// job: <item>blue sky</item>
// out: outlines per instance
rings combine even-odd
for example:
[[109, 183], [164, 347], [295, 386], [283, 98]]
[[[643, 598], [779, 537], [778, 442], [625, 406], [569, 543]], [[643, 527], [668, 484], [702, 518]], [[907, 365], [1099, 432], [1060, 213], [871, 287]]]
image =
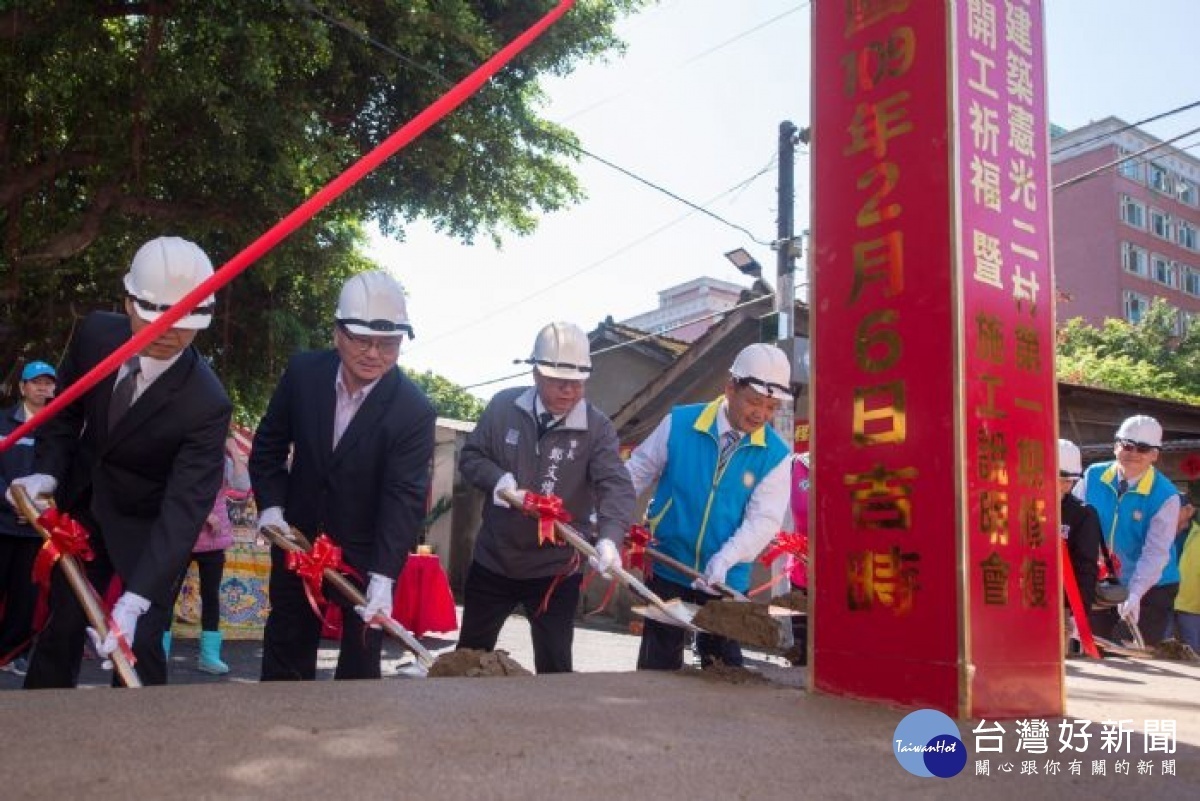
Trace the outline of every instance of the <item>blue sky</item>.
[[[809, 120], [810, 7], [800, 0], [665, 0], [620, 25], [628, 52], [546, 84], [545, 116], [573, 128], [586, 149], [703, 206], [747, 232], [718, 222], [585, 157], [576, 168], [589, 199], [548, 217], [529, 237], [507, 236], [501, 250], [484, 241], [469, 247], [418, 224], [411, 227], [404, 242], [376, 239], [371, 253], [405, 283], [417, 337], [401, 355], [401, 362], [420, 370], [430, 369], [466, 386], [520, 372], [512, 360], [526, 357], [538, 328], [553, 319], [571, 320], [588, 331], [608, 315], [619, 320], [657, 307], [657, 291], [702, 275], [745, 283], [722, 253], [743, 246], [768, 268], [775, 262], [768, 245], [776, 228], [776, 153], [779, 122], [788, 119], [803, 127]], [[1069, 129], [1111, 115], [1132, 122], [1200, 99], [1200, 5], [1189, 0], [1046, 0], [1047, 50], [1051, 119]], [[810, 202], [807, 158], [802, 147], [796, 158], [796, 230], [806, 229]], [[1164, 139], [1200, 126], [1200, 108], [1147, 127]], [[516, 380], [474, 388], [483, 398]]]

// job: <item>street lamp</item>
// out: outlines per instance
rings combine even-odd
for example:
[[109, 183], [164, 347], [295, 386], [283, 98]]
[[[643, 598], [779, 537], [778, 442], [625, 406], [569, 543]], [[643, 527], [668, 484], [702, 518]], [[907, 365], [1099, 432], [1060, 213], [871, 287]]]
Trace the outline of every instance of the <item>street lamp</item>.
[[724, 255], [739, 271], [748, 276], [755, 278], [761, 278], [762, 274], [762, 266], [743, 248], [740, 248], [727, 252]]

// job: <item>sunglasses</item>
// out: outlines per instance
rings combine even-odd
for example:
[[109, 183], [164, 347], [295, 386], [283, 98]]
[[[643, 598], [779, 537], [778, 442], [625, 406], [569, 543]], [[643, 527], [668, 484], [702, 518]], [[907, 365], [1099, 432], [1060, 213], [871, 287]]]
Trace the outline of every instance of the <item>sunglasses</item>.
[[347, 326], [352, 325], [366, 328], [372, 331], [382, 333], [392, 333], [399, 332], [407, 335], [410, 339], [414, 337], [413, 328], [407, 323], [397, 323], [387, 320], [377, 319], [368, 321], [354, 318], [343, 318], [336, 321], [345, 331]]
[[1133, 450], [1140, 454], [1146, 454], [1159, 449], [1158, 447], [1144, 443], [1123, 439], [1116, 441], [1117, 446], [1123, 450]]
[[[129, 299], [139, 308], [150, 313], [160, 313], [168, 311], [172, 308], [172, 304], [156, 304], [142, 299], [132, 295], [128, 295]], [[215, 307], [215, 302], [201, 306], [195, 306], [189, 314], [193, 316], [211, 316]]]

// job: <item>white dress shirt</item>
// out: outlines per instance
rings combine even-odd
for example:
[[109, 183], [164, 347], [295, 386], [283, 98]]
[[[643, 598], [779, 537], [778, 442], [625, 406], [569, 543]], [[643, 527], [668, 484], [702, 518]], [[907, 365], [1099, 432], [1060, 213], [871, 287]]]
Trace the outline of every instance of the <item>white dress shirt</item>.
[[342, 373], [343, 367], [339, 367], [335, 380], [335, 412], [333, 430], [333, 447], [335, 448], [351, 422], [365, 401], [370, 392], [377, 386], [382, 377], [362, 387], [356, 391], [351, 392], [343, 380]]

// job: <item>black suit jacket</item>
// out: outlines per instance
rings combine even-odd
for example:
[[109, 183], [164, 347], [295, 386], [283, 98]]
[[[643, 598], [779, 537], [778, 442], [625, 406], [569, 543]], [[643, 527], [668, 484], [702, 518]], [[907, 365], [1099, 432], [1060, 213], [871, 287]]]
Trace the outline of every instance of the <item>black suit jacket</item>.
[[[224, 444], [233, 407], [220, 381], [193, 347], [188, 347], [176, 362], [142, 393], [110, 433], [107, 420], [116, 373], [105, 378], [44, 426], [36, 447], [35, 472], [52, 474], [59, 480], [58, 505], [78, 519], [92, 524], [126, 589], [164, 605], [171, 602], [174, 585], [186, 565], [197, 536], [220, 488], [224, 463]], [[67, 387], [131, 337], [128, 317], [99, 311], [86, 317], [73, 337], [59, 376]]]
[[335, 382], [341, 361], [335, 350], [299, 354], [291, 359], [256, 433], [250, 459], [250, 473], [258, 509], [282, 506], [287, 521], [311, 539], [325, 532], [343, 549], [346, 561], [361, 573], [374, 572], [394, 579], [399, 575], [408, 553], [418, 541], [425, 510], [437, 414], [423, 392], [396, 367], [384, 374], [353, 418], [335, 450], [332, 445], [335, 404]]

